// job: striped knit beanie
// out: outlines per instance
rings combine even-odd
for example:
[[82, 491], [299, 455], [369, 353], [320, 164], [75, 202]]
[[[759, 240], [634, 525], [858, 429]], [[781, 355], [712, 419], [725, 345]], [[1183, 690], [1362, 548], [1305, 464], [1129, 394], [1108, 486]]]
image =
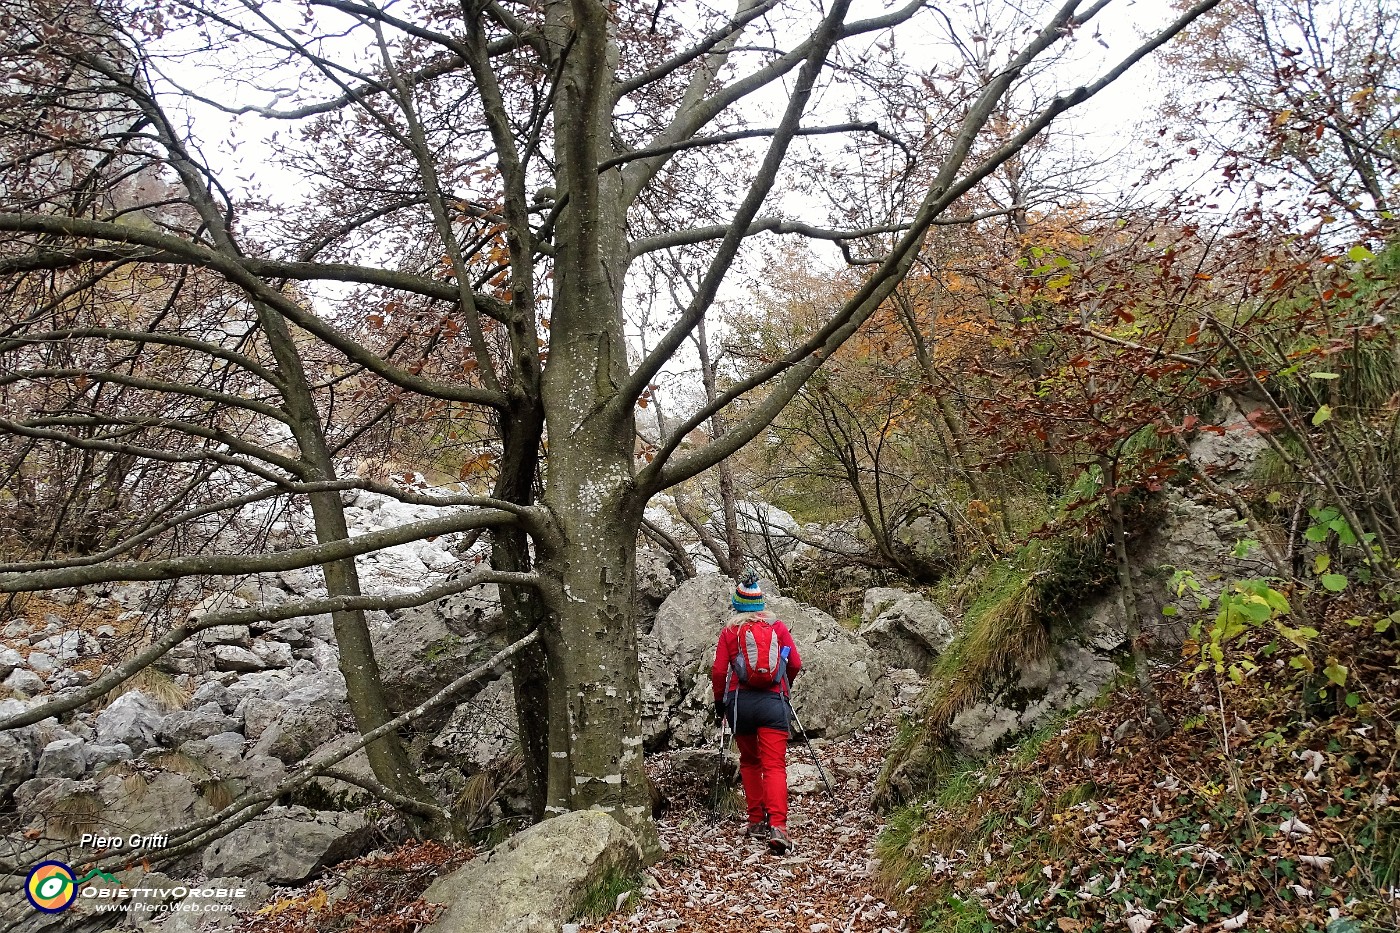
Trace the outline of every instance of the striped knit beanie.
[[756, 576], [749, 576], [744, 581], [737, 584], [732, 599], [732, 606], [735, 612], [756, 612], [765, 609], [765, 598]]

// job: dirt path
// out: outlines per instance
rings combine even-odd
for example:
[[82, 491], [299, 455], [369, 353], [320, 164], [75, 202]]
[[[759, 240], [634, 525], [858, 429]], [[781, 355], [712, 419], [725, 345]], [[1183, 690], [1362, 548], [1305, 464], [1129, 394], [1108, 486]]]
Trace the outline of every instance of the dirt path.
[[686, 764], [694, 761], [694, 753], [662, 754], [649, 761], [648, 772], [671, 803], [658, 822], [668, 856], [648, 870], [652, 883], [641, 900], [598, 923], [583, 925], [586, 933], [633, 933], [637, 931], [675, 931], [679, 933], [910, 933], [913, 925], [883, 901], [874, 879], [874, 841], [884, 822], [868, 808], [869, 797], [892, 731], [884, 722], [840, 740], [817, 744], [816, 751], [835, 789], [834, 798], [827, 795], [804, 744], [795, 743], [789, 748], [790, 828], [795, 846], [787, 856], [775, 857], [763, 845], [743, 839], [743, 815], [729, 814], [712, 823], [708, 810], [709, 784]]

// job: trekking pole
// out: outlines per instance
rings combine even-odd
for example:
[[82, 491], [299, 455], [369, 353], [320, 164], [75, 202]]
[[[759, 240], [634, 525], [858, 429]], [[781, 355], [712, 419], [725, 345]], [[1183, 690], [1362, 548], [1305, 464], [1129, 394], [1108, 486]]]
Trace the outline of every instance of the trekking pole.
[[821, 765], [805, 729], [802, 725], [791, 703], [791, 682], [787, 679], [786, 666], [791, 649], [785, 646], [781, 651], [782, 665], [782, 678], [787, 688], [787, 710], [793, 721], [800, 731], [813, 762], [816, 767], [827, 789], [829, 797], [835, 798], [834, 790]]
[[710, 795], [709, 817], [712, 824], [719, 819], [718, 813], [720, 777], [725, 767], [725, 756], [727, 748], [726, 730], [728, 725], [728, 716], [723, 716], [720, 723], [720, 740], [718, 752], [715, 764]]
[[794, 723], [800, 731], [813, 762], [820, 774], [830, 797], [835, 797], [834, 790], [822, 767], [809, 737], [794, 709], [793, 710], [789, 700], [789, 709]]

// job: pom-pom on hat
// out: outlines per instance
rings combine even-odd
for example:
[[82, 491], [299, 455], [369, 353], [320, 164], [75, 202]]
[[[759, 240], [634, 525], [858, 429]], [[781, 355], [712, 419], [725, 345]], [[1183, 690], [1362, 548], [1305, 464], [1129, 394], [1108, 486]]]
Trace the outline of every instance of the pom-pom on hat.
[[756, 575], [750, 572], [743, 580], [737, 584], [732, 599], [732, 606], [735, 612], [756, 612], [765, 609], [765, 598]]

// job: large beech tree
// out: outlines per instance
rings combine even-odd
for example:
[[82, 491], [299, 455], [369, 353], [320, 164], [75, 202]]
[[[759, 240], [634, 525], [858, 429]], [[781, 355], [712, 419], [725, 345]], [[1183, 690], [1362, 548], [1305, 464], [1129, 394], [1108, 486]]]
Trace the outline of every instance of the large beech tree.
[[[1048, 94], [1042, 61], [1103, 11], [1109, 0], [1042, 5], [1011, 47], [998, 50], [972, 95], [902, 109], [891, 123], [824, 117], [820, 94], [870, 70], [869, 50], [956, 27], [923, 0], [857, 14], [850, 1], [741, 0], [732, 12], [632, 0], [465, 0], [457, 4], [231, 0], [48, 0], [0, 22], [10, 86], [2, 123], [0, 257], [9, 306], [0, 345], [9, 395], [4, 424], [13, 476], [32, 476], [76, 450], [119, 482], [144, 475], [132, 463], [166, 463], [188, 488], [148, 483], [127, 502], [148, 517], [83, 550], [54, 544], [0, 571], [0, 592], [28, 592], [106, 581], [217, 576], [318, 565], [326, 572], [327, 599], [248, 611], [274, 617], [332, 610], [358, 727], [374, 736], [372, 762], [385, 795], [433, 823], [437, 805], [412, 772], [381, 690], [362, 611], [387, 604], [361, 595], [353, 557], [403, 540], [468, 529], [488, 532], [493, 561], [457, 584], [499, 582], [518, 661], [514, 682], [527, 768], [539, 813], [603, 808], [655, 843], [641, 761], [633, 579], [637, 535], [650, 497], [719, 463], [763, 430], [828, 356], [894, 291], [932, 225], [970, 221], [958, 202], [1068, 109], [1080, 105], [1218, 1], [1200, 0], [1089, 81]], [[765, 233], [832, 240], [869, 261], [863, 282], [787, 353], [719, 393], [640, 458], [633, 414], [657, 375], [702, 323], [751, 238]], [[876, 228], [846, 229], [783, 214], [774, 203], [811, 159], [849, 159], [857, 171], [870, 145], [901, 147], [928, 181], [897, 218]], [[371, 437], [446, 436], [467, 421], [495, 434], [482, 495], [415, 493], [337, 472]], [[181, 549], [215, 518], [260, 497], [310, 503], [316, 541], [286, 550]], [[622, 310], [640, 264], [676, 248], [702, 257], [699, 274], [645, 354], [629, 353]], [[194, 132], [211, 109], [280, 128], [271, 148], [293, 190], [271, 199], [247, 183], [233, 153], [206, 153]], [[455, 508], [439, 518], [352, 539], [338, 493], [357, 485]], [[987, 124], [1026, 80], [1045, 102], [1012, 131]], [[721, 411], [723, 432], [699, 447], [682, 442]], [[914, 104], [937, 68], [902, 80]], [[103, 681], [131, 675], [150, 651]]]

